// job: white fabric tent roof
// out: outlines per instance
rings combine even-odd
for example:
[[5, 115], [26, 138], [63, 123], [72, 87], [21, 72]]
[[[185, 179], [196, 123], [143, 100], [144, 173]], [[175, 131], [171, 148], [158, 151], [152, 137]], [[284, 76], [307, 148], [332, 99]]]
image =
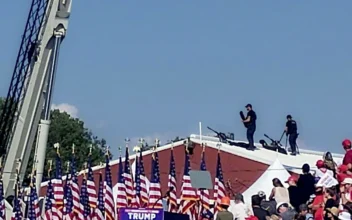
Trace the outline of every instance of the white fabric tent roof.
[[276, 159], [268, 168], [257, 180], [257, 181], [252, 184], [243, 194], [244, 199], [246, 204], [251, 204], [251, 196], [258, 193], [260, 191], [266, 192], [265, 193], [268, 199], [269, 195], [270, 196], [272, 188], [273, 188], [272, 181], [272, 179], [277, 178], [283, 183], [285, 187], [287, 187], [287, 183], [284, 183], [290, 176], [289, 172], [288, 172], [279, 160], [277, 157]]

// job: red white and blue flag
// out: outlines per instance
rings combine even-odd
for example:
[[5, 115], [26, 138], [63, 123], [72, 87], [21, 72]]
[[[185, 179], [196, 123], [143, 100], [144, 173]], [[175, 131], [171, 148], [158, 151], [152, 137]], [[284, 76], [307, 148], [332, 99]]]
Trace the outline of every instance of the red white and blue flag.
[[135, 192], [133, 180], [132, 176], [131, 169], [129, 161], [129, 156], [128, 147], [126, 147], [125, 157], [124, 170], [123, 177], [124, 175], [124, 182], [126, 189], [127, 202], [127, 206], [130, 207], [138, 208], [139, 206], [136, 199], [136, 192]]
[[55, 174], [55, 178], [52, 180], [54, 197], [54, 202], [53, 207], [54, 205], [53, 215], [53, 219], [61, 219], [63, 218], [64, 198], [64, 193], [62, 175], [62, 165], [60, 156], [58, 152], [56, 153]]
[[91, 210], [89, 204], [89, 197], [87, 187], [87, 179], [84, 177], [82, 180], [80, 196], [80, 203], [81, 214], [82, 212], [85, 220], [90, 220], [91, 218]]
[[135, 175], [135, 179], [136, 197], [140, 207], [146, 207], [148, 203], [148, 192], [147, 183], [148, 181], [146, 177], [144, 169], [144, 165], [142, 151], [140, 151], [139, 159], [138, 157], [136, 160]]
[[126, 188], [123, 175], [123, 165], [121, 155], [119, 158], [119, 170], [118, 174], [117, 191], [116, 209], [128, 207], [128, 200], [126, 190], [127, 192]]
[[181, 207], [181, 213], [189, 215], [191, 220], [195, 219], [196, 214], [195, 211], [195, 207], [198, 197], [195, 189], [192, 187], [189, 173], [191, 169], [190, 164], [190, 160], [188, 150], [187, 151], [185, 155], [185, 159], [184, 172], [182, 184], [181, 193], [181, 204], [180, 209]]
[[151, 208], [159, 209], [163, 208], [162, 198], [161, 200], [160, 198], [162, 197], [161, 192], [160, 177], [159, 166], [158, 153], [156, 152], [154, 152], [152, 156], [153, 157], [152, 162], [152, 170], [150, 182], [149, 191], [149, 200], [148, 207]]
[[[197, 192], [199, 199], [201, 208], [200, 206], [199, 209], [200, 207], [199, 213], [201, 213], [206, 212], [210, 210], [210, 197], [209, 190], [205, 189], [206, 190], [202, 189], [203, 190], [198, 190]], [[202, 171], [206, 171], [205, 154], [205, 149], [204, 147], [202, 153], [201, 157], [201, 161], [200, 170]]]
[[167, 202], [168, 204], [168, 211], [171, 212], [176, 212], [178, 211], [177, 207], [178, 207], [177, 203], [176, 186], [177, 182], [176, 181], [176, 168], [174, 156], [173, 151], [173, 149], [171, 149], [170, 168], [168, 178], [168, 180], [169, 194]]
[[[105, 205], [104, 209], [105, 219], [108, 220], [114, 220], [115, 218], [115, 204], [113, 196], [112, 176], [110, 167], [109, 162], [110, 164], [109, 154], [107, 151], [106, 160], [105, 174], [104, 189], [104, 205]], [[101, 207], [100, 203], [99, 202], [99, 207]]]
[[21, 200], [22, 194], [20, 193], [21, 189], [20, 188], [19, 178], [17, 175], [17, 178], [15, 188], [15, 195], [13, 203], [13, 208], [11, 220], [22, 220], [23, 216], [22, 209]]
[[41, 219], [40, 212], [39, 203], [39, 199], [37, 193], [37, 191], [35, 185], [36, 182], [35, 177], [35, 171], [31, 180], [30, 189], [29, 204], [28, 202], [29, 207], [28, 212], [28, 219], [31, 220], [39, 220]]
[[96, 188], [94, 180], [94, 176], [93, 174], [91, 161], [91, 157], [89, 154], [88, 163], [88, 167], [87, 184], [88, 202], [90, 209], [91, 209], [91, 213], [93, 213], [97, 206], [97, 195]]
[[218, 152], [217, 159], [216, 175], [215, 179], [214, 194], [214, 198], [215, 204], [214, 213], [217, 211], [221, 210], [220, 203], [222, 198], [226, 196], [226, 189], [225, 187], [223, 174], [221, 162], [220, 152]]
[[94, 211], [94, 220], [105, 220], [104, 213], [104, 184], [101, 172], [99, 175], [99, 182], [98, 199], [98, 206]]
[[70, 186], [72, 195], [73, 209], [73, 215], [76, 219], [77, 220], [84, 220], [83, 212], [81, 211], [80, 198], [80, 191], [78, 183], [77, 173], [76, 168], [76, 164], [74, 154], [72, 154], [71, 163], [70, 162], [71, 170], [71, 177]]

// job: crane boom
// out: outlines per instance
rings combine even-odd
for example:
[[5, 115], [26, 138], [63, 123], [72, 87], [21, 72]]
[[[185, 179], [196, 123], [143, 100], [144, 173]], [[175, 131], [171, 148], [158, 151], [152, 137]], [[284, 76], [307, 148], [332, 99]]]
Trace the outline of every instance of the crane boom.
[[[23, 37], [22, 42], [9, 91], [5, 104], [5, 108], [0, 119], [1, 131], [6, 130], [7, 136], [0, 136], [0, 145], [3, 155], [4, 160], [3, 171], [3, 184], [6, 197], [14, 194], [15, 177], [17, 167], [22, 181], [27, 168], [29, 157], [38, 130], [36, 150], [37, 176], [37, 184], [40, 184], [42, 178], [48, 134], [50, 123], [50, 112], [51, 102], [60, 48], [61, 43], [66, 35], [71, 9], [72, 0], [32, 0], [32, 4]], [[14, 85], [22, 84], [14, 89]], [[15, 78], [21, 74], [21, 79]], [[41, 185], [37, 185], [38, 191]], [[11, 115], [11, 111], [16, 113]], [[16, 89], [16, 93], [12, 92]]]

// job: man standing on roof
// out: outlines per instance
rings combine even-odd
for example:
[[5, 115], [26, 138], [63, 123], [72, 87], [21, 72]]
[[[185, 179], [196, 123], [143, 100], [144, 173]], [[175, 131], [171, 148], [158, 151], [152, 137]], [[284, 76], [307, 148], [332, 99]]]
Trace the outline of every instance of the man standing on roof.
[[293, 120], [291, 115], [287, 115], [287, 119], [286, 126], [285, 130], [286, 136], [289, 136], [289, 142], [291, 149], [291, 155], [295, 155], [297, 154], [297, 150], [296, 145], [297, 147], [296, 141], [298, 136], [297, 129], [297, 124], [295, 120]]
[[254, 134], [256, 130], [256, 121], [257, 117], [255, 112], [253, 111], [252, 106], [251, 104], [248, 104], [245, 106], [247, 110], [247, 116], [245, 120], [242, 121], [247, 124], [247, 137], [249, 145], [247, 149], [248, 150], [255, 150], [254, 141]]

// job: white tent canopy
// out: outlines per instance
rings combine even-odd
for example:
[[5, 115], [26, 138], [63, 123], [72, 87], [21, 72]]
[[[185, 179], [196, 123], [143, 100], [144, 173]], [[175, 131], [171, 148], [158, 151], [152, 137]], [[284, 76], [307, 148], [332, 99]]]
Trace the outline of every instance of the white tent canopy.
[[273, 188], [272, 181], [274, 178], [278, 178], [284, 185], [284, 186], [288, 186], [284, 182], [291, 176], [288, 172], [279, 160], [280, 159], [276, 159], [260, 177], [243, 193], [243, 196], [246, 204], [251, 204], [251, 196], [258, 193], [260, 191], [264, 191], [268, 198], [270, 196], [272, 188]]

